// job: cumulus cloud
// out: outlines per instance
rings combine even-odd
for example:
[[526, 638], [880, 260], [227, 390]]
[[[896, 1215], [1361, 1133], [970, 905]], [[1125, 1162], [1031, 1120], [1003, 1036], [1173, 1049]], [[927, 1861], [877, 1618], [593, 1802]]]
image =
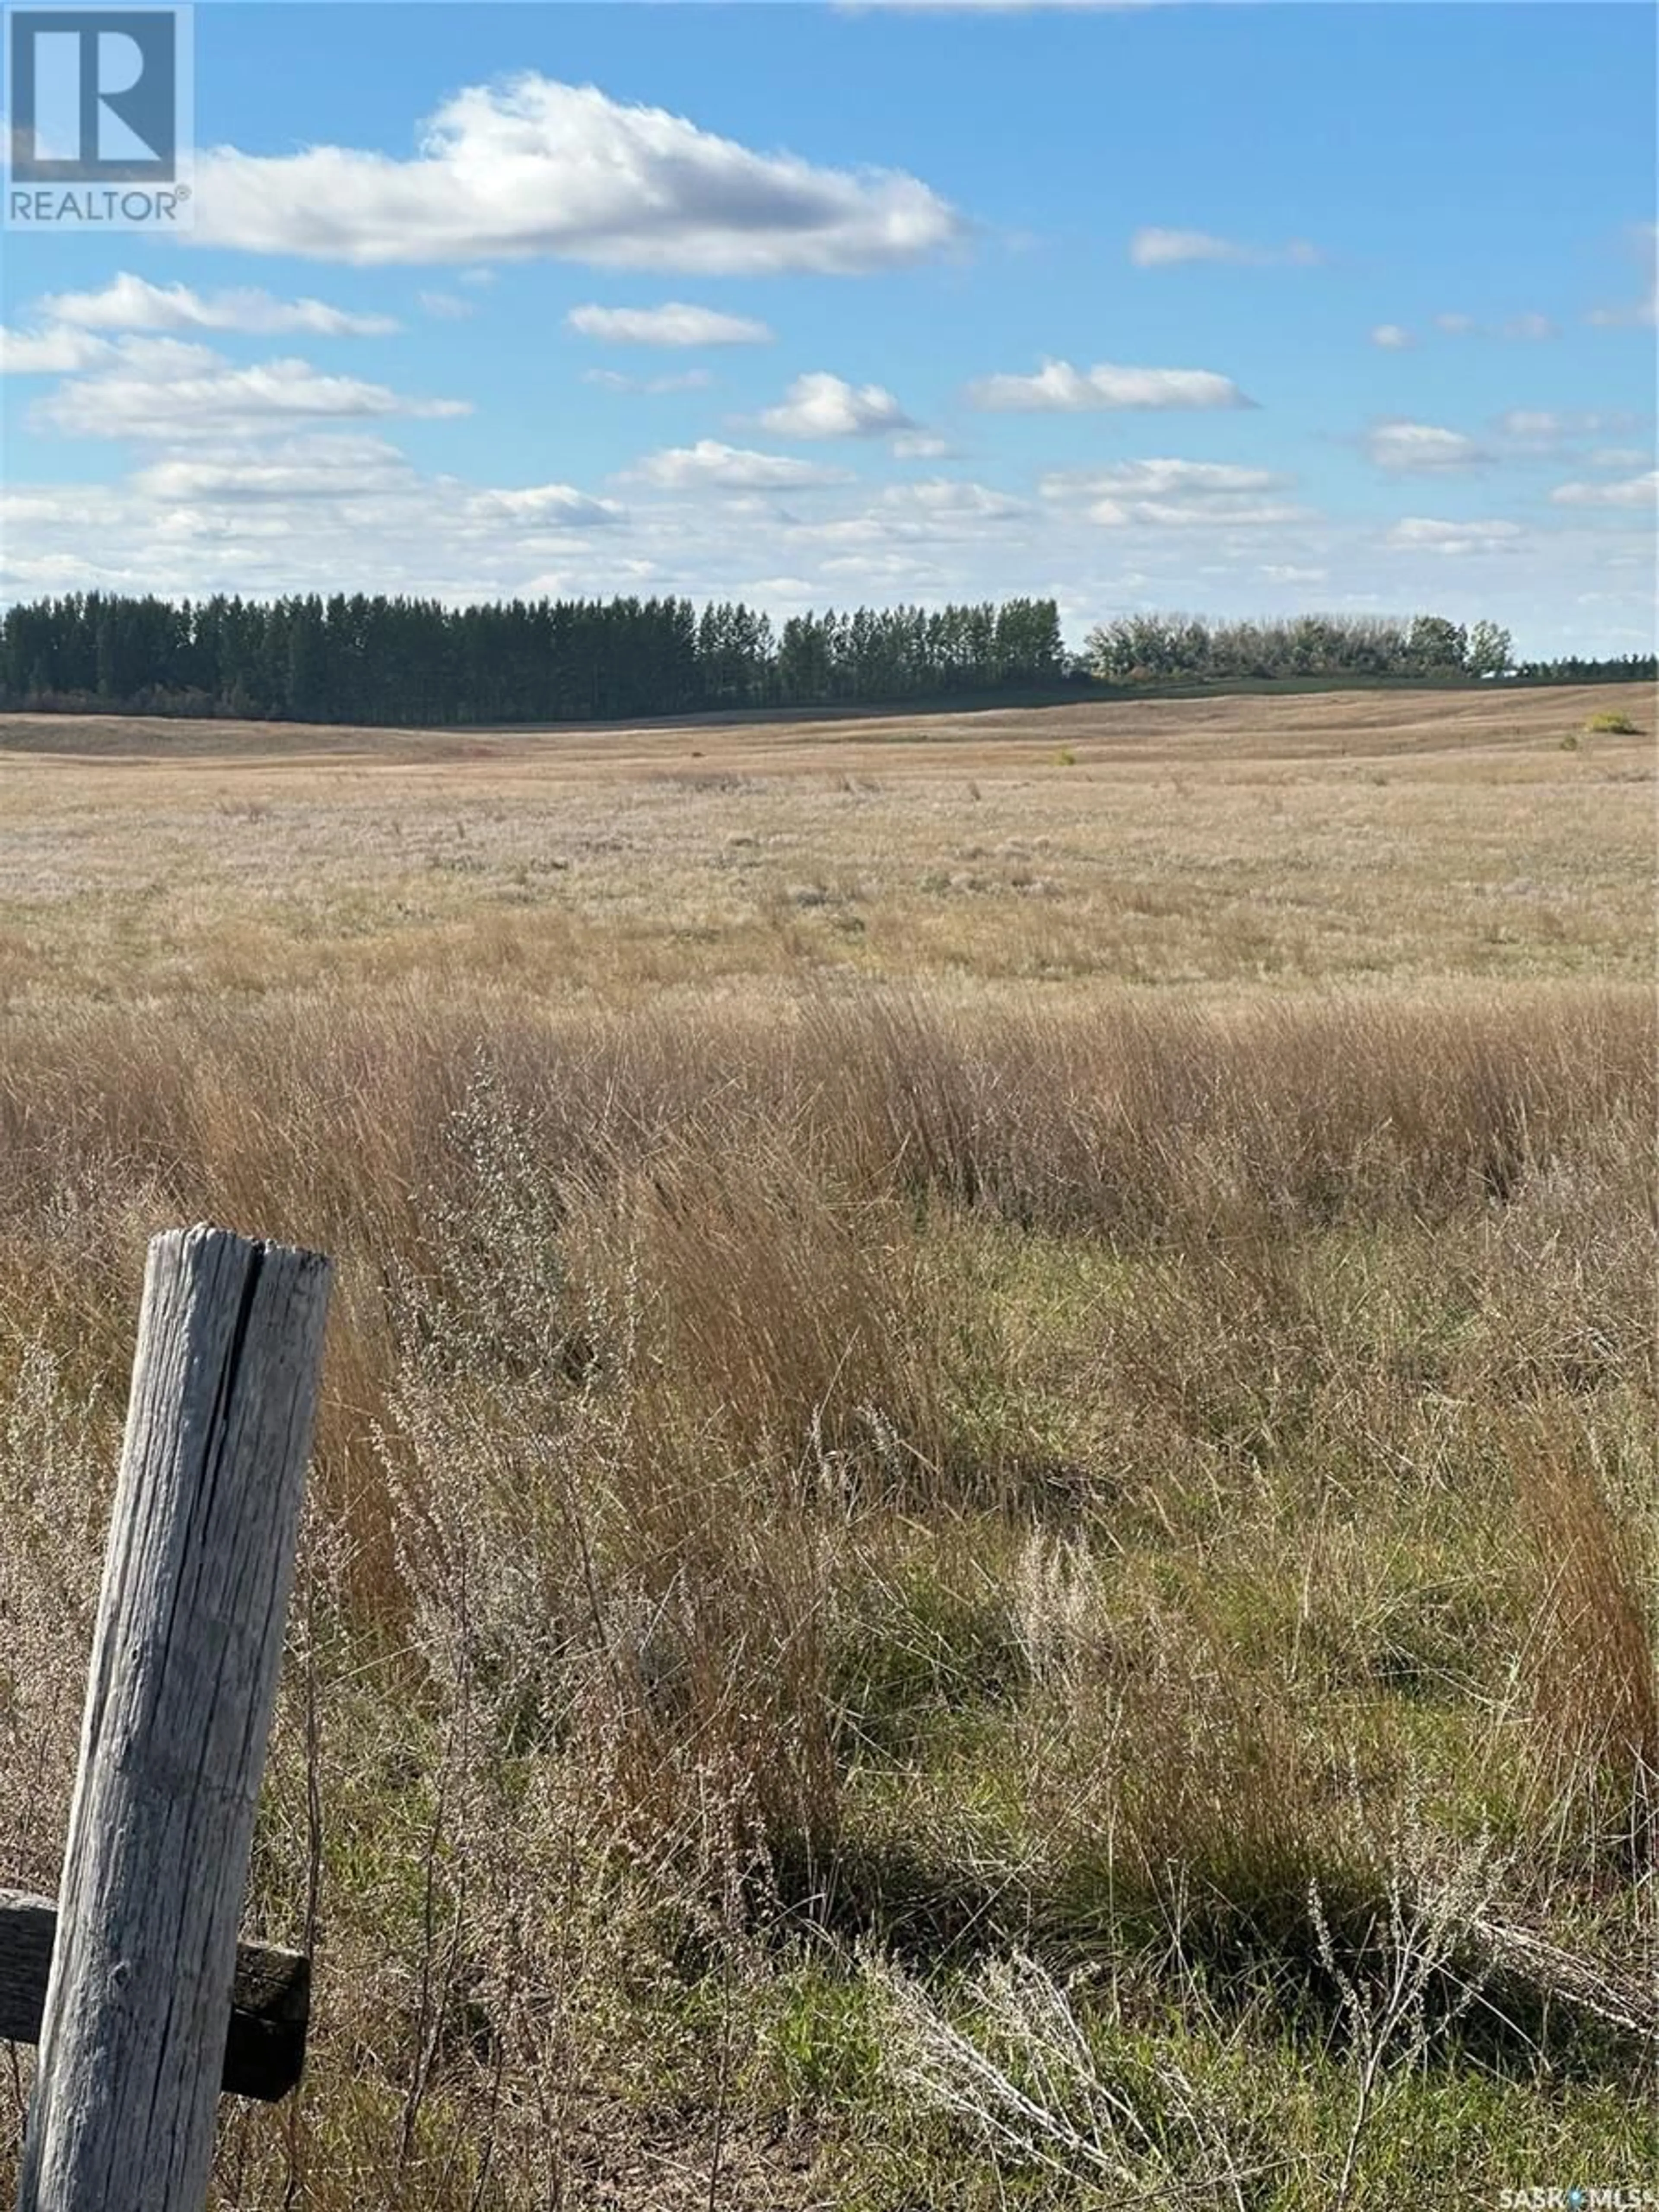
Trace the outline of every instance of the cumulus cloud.
[[733, 447], [706, 438], [690, 447], [667, 448], [646, 457], [632, 473], [641, 481], [668, 491], [722, 489], [742, 490], [802, 489], [847, 481], [844, 473], [798, 459]]
[[1474, 467], [1489, 458], [1473, 439], [1443, 427], [1395, 419], [1375, 425], [1365, 438], [1365, 448], [1374, 465], [1393, 473], [1444, 473]]
[[583, 336], [604, 342], [678, 348], [771, 343], [775, 334], [764, 322], [683, 302], [668, 302], [653, 308], [618, 308], [586, 303], [571, 310], [565, 319], [568, 327]]
[[913, 591], [944, 582], [944, 572], [931, 559], [908, 554], [869, 552], [825, 558], [818, 565], [820, 574], [826, 579], [851, 578], [860, 590], [866, 592], [872, 587]]
[[[1387, 525], [1346, 520], [1271, 532], [1239, 526], [1103, 530], [1063, 500], [1020, 501], [1016, 482], [986, 472], [979, 483], [924, 470], [921, 487], [848, 483], [807, 490], [735, 489], [718, 480], [676, 492], [609, 485], [462, 483], [401, 459], [394, 425], [348, 422], [147, 449], [138, 475], [109, 483], [40, 483], [0, 496], [0, 589], [9, 597], [98, 587], [195, 597], [217, 589], [267, 595], [319, 588], [319, 578], [444, 599], [640, 592], [743, 599], [775, 607], [1047, 594], [1065, 576], [1062, 616], [1077, 640], [1103, 610], [1134, 600], [1245, 614], [1271, 605], [1437, 605], [1446, 574], [1480, 571], [1480, 610], [1510, 626], [1529, 651], [1613, 650], [1645, 642], [1651, 599], [1650, 512], [1550, 507], [1550, 524], [1449, 561], [1437, 544], [1385, 544]], [[1271, 495], [1249, 490], [1199, 492], [1188, 488], [1154, 504], [1270, 503]], [[1601, 579], [1607, 601], [1581, 628], [1573, 598], [1588, 575]], [[600, 492], [628, 510], [603, 523], [579, 501]], [[1454, 514], [1450, 493], [1436, 490], [1427, 516]], [[775, 597], [770, 582], [787, 580], [797, 599]]]
[[394, 332], [400, 327], [395, 319], [382, 314], [355, 313], [310, 298], [283, 300], [258, 288], [242, 288], [202, 295], [180, 282], [160, 286], [130, 272], [122, 272], [97, 291], [69, 292], [49, 295], [39, 302], [38, 312], [48, 320], [91, 331], [164, 331], [201, 330], [263, 334], [300, 331], [319, 336], [374, 336]]
[[471, 495], [466, 505], [469, 514], [488, 520], [504, 519], [516, 523], [582, 528], [615, 524], [623, 520], [625, 510], [617, 502], [592, 497], [567, 484], [555, 483], [515, 489], [488, 489]]
[[1455, 556], [1473, 551], [1493, 551], [1510, 549], [1526, 535], [1521, 525], [1510, 520], [1493, 520], [1460, 521], [1412, 516], [1395, 523], [1383, 541], [1392, 550], [1424, 551]]
[[1563, 506], [1644, 508], [1654, 503], [1659, 489], [1659, 471], [1651, 470], [1630, 477], [1605, 482], [1569, 482], [1555, 488], [1549, 495], [1553, 503]]
[[963, 217], [919, 179], [896, 171], [827, 169], [787, 154], [759, 154], [664, 109], [617, 101], [594, 86], [569, 85], [530, 71], [503, 82], [465, 88], [445, 101], [426, 124], [414, 159], [330, 144], [268, 157], [219, 147], [198, 154], [191, 243], [357, 264], [429, 264], [548, 256], [609, 266], [755, 275], [794, 270], [840, 274], [906, 266], [958, 244], [967, 234]]
[[1474, 318], [1466, 313], [1457, 312], [1445, 312], [1436, 314], [1433, 319], [1436, 327], [1449, 335], [1469, 335], [1474, 333], [1477, 326]]
[[1315, 519], [1311, 511], [1289, 503], [1205, 501], [1101, 500], [1091, 505], [1087, 511], [1090, 520], [1106, 527], [1190, 528], [1198, 526], [1257, 529], [1305, 523]]
[[53, 326], [43, 330], [21, 331], [0, 327], [0, 374], [69, 374], [82, 371], [113, 356], [114, 348], [95, 334], [66, 326]]
[[1146, 268], [1203, 263], [1257, 266], [1278, 264], [1304, 266], [1318, 264], [1327, 258], [1308, 240], [1294, 240], [1279, 247], [1264, 247], [1195, 230], [1148, 227], [1137, 229], [1130, 240], [1129, 257], [1135, 266]]
[[1109, 529], [1137, 526], [1156, 529], [1178, 529], [1201, 526], [1253, 529], [1279, 526], [1314, 520], [1310, 510], [1262, 496], [1287, 487], [1291, 478], [1261, 467], [1159, 457], [1115, 465], [1102, 470], [1054, 472], [1042, 478], [1040, 488], [1045, 498], [1058, 501], [1080, 501], [1090, 521]]
[[1042, 478], [1040, 487], [1046, 497], [1063, 498], [1076, 495], [1103, 497], [1127, 496], [1215, 495], [1261, 493], [1284, 488], [1291, 480], [1284, 475], [1260, 467], [1164, 458], [1151, 458], [1115, 465], [1101, 470], [1052, 472]]
[[319, 433], [252, 444], [228, 443], [206, 453], [165, 457], [137, 470], [128, 482], [142, 496], [168, 503], [261, 501], [376, 495], [413, 490], [419, 483], [417, 473], [399, 449], [382, 439], [357, 434]]
[[929, 518], [941, 520], [1011, 520], [1027, 513], [1026, 502], [975, 482], [957, 479], [931, 478], [890, 487], [881, 495], [884, 507], [916, 513]]
[[1553, 441], [1570, 434], [1577, 428], [1582, 418], [1554, 410], [1531, 409], [1512, 409], [1505, 410], [1498, 419], [1498, 428], [1507, 436], [1527, 441]]
[[[1592, 436], [1626, 434], [1634, 427], [1634, 418], [1620, 410], [1565, 410], [1534, 408], [1510, 408], [1497, 417], [1496, 427], [1504, 438], [1539, 456], [1571, 446], [1571, 442]], [[1636, 451], [1626, 465], [1635, 466], [1646, 456]]]
[[997, 561], [1006, 561], [1010, 548], [1028, 542], [1018, 526], [1035, 514], [1027, 501], [975, 481], [940, 477], [890, 485], [860, 511], [836, 514], [811, 522], [792, 521], [790, 534], [797, 548], [835, 551], [843, 573], [853, 573], [854, 557], [865, 565], [885, 556], [896, 547], [970, 549], [995, 543]]
[[1402, 350], [1414, 347], [1416, 341], [1408, 329], [1396, 324], [1382, 324], [1374, 327], [1370, 333], [1371, 343], [1382, 349]]
[[791, 384], [783, 402], [763, 411], [759, 421], [773, 434], [799, 439], [824, 439], [853, 436], [878, 436], [915, 428], [892, 393], [874, 383], [858, 387], [830, 373], [818, 372], [802, 374]]
[[379, 383], [322, 374], [304, 360], [287, 357], [237, 368], [210, 349], [174, 340], [125, 339], [94, 373], [70, 378], [35, 404], [32, 418], [39, 426], [70, 435], [167, 441], [292, 429], [296, 424], [333, 418], [447, 417], [471, 413], [467, 401], [404, 396]]
[[932, 432], [913, 429], [896, 434], [890, 442], [890, 451], [896, 458], [906, 459], [925, 459], [946, 458], [952, 452], [947, 440]]
[[[265, 594], [316, 588], [319, 575], [349, 575], [368, 588], [461, 599], [526, 592], [628, 591], [652, 570], [623, 508], [564, 484], [478, 488], [422, 472], [393, 443], [362, 429], [316, 429], [254, 440], [229, 437], [159, 454], [118, 484], [46, 486], [0, 499], [4, 541], [0, 583], [9, 592], [96, 586], [191, 595], [219, 589]], [[562, 574], [547, 564], [568, 552]]]
[[995, 411], [1076, 411], [1111, 409], [1135, 410], [1243, 408], [1254, 404], [1231, 379], [1206, 370], [1124, 367], [1105, 363], [1081, 371], [1066, 361], [1048, 360], [1034, 375], [994, 374], [969, 386], [969, 398], [979, 409]]

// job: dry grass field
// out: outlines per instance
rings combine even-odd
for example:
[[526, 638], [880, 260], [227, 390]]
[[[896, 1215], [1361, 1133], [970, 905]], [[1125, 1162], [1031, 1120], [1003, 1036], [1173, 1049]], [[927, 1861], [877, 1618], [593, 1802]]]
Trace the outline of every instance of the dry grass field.
[[1580, 734], [1603, 697], [1592, 689], [1509, 695], [1375, 693], [1078, 707], [1028, 714], [547, 734], [373, 732], [265, 726], [0, 718], [9, 830], [0, 854], [0, 1002], [25, 1007], [58, 998], [258, 994], [335, 983], [471, 988], [482, 977], [587, 1004], [817, 972], [1000, 984], [1312, 984], [1351, 980], [1647, 975], [1652, 757], [1647, 739]]
[[[1654, 1606], [1652, 743], [1585, 730], [1604, 690], [1262, 697], [865, 721], [467, 734], [0, 717], [0, 1880], [54, 1883], [146, 1236], [198, 1217], [327, 1246], [341, 1263], [318, 1455], [248, 1920], [317, 1960], [311, 2072], [287, 2107], [225, 2107], [217, 2205], [349, 2212], [1224, 2206], [1256, 2212], [1497, 2203], [1502, 2188], [1637, 2185], [1655, 2171], [1659, 1745]], [[27, 2089], [21, 2053], [0, 2097], [10, 2160]]]

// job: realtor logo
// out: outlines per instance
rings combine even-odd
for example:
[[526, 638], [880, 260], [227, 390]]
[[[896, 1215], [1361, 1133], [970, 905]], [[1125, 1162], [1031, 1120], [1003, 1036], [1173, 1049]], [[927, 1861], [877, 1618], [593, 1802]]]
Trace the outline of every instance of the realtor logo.
[[8, 228], [179, 228], [189, 222], [190, 10], [186, 8], [11, 8], [7, 12], [7, 82], [10, 138], [6, 188]]

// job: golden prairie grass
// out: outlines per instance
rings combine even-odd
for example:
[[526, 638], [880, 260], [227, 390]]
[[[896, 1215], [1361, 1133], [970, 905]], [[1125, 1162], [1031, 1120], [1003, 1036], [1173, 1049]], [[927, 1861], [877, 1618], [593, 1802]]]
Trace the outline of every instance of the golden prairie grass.
[[[1553, 703], [1456, 701], [1456, 730], [1389, 730], [1371, 702], [1237, 702], [1246, 726], [1194, 709], [1190, 801], [1068, 737], [1066, 898], [1089, 941], [1162, 807], [1169, 908], [1144, 972], [1188, 975], [1200, 910], [1218, 981], [1138, 988], [1115, 951], [1016, 994], [1021, 905], [930, 937], [923, 891], [859, 893], [863, 937], [830, 926], [850, 881], [984, 813], [1038, 820], [1055, 737], [995, 727], [849, 750], [842, 791], [823, 734], [717, 735], [658, 805], [667, 732], [549, 766], [503, 738], [513, 793], [401, 740], [362, 750], [357, 779], [420, 772], [423, 822], [486, 854], [439, 934], [401, 906], [349, 781], [301, 794], [297, 765], [33, 763], [8, 895], [29, 914], [0, 1060], [0, 1875], [53, 1882], [145, 1235], [199, 1215], [330, 1247], [341, 1263], [311, 1509], [250, 1905], [261, 1931], [315, 1950], [319, 1999], [309, 2081], [288, 2110], [226, 2112], [216, 2201], [250, 2207], [860, 2206], [1402, 2203], [1574, 2168], [1634, 2181], [1651, 2163], [1653, 1187], [1656, 1017], [1643, 966], [1632, 787], [1556, 749]], [[568, 916], [529, 908], [503, 930], [490, 884], [540, 805], [617, 842], [580, 926], [622, 965], [566, 973]], [[805, 903], [685, 935], [714, 823], [752, 801]], [[1296, 990], [1269, 988], [1210, 888], [1283, 921], [1295, 839], [1328, 912]], [[270, 778], [272, 810], [224, 841], [202, 776]], [[763, 793], [704, 787], [770, 749], [792, 763]], [[1574, 884], [1585, 919], [1569, 941], [1528, 886]], [[1250, 779], [1276, 778], [1294, 828], [1241, 809]], [[1409, 780], [1381, 799], [1340, 742]], [[328, 939], [345, 896], [362, 900], [362, 939]], [[1344, 882], [1363, 824], [1377, 871]], [[1274, 748], [1261, 706], [1304, 715]]]
[[[1205, 988], [1427, 979], [1453, 972], [1509, 979], [1644, 974], [1650, 917], [1651, 758], [1644, 740], [1607, 738], [1576, 757], [1560, 751], [1589, 696], [1577, 690], [1504, 698], [1245, 700], [862, 725], [852, 737], [811, 726], [475, 739], [234, 729], [203, 756], [204, 732], [140, 724], [114, 761], [101, 723], [45, 722], [41, 751], [16, 717], [0, 718], [9, 834], [0, 853], [0, 1004], [50, 1006], [92, 996], [246, 1000], [322, 984], [470, 990], [481, 975], [577, 1001], [636, 1005], [667, 991], [786, 985], [800, 973], [913, 977], [1004, 995], [1126, 982]], [[1054, 766], [1055, 736], [1066, 735], [1076, 764]]]

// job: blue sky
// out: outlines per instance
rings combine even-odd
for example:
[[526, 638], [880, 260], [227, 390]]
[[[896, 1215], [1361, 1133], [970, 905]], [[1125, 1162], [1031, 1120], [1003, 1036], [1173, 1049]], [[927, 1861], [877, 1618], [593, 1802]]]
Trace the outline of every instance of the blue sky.
[[1636, 3], [1061, 7], [220, 4], [195, 9], [196, 229], [186, 237], [12, 230], [5, 238], [2, 592], [390, 589], [460, 598], [532, 592], [742, 596], [773, 609], [1052, 592], [1076, 640], [1093, 620], [1146, 605], [1230, 614], [1317, 609], [1496, 616], [1528, 653], [1646, 648], [1653, 627], [1655, 14]]

